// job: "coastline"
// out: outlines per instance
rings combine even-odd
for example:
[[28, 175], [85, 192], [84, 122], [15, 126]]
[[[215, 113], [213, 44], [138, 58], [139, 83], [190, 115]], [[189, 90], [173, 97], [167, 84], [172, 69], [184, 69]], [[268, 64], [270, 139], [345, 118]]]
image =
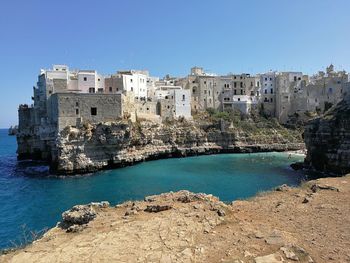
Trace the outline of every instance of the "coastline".
[[[344, 240], [350, 240], [348, 227], [350, 208], [342, 205], [350, 201], [350, 176], [335, 178], [325, 178], [309, 181], [296, 189], [285, 186], [277, 187], [275, 191], [266, 192], [248, 200], [236, 201], [226, 205], [213, 195], [191, 193], [187, 191], [172, 192], [146, 197], [144, 201], [128, 202], [112, 207], [108, 203], [103, 202], [80, 206], [63, 214], [63, 222], [50, 230], [40, 239], [22, 249], [11, 251], [0, 257], [5, 262], [47, 262], [54, 259], [58, 262], [68, 261], [83, 262], [87, 260], [106, 262], [110, 260], [130, 262], [147, 262], [151, 261], [168, 262], [174, 261], [185, 262], [263, 262], [264, 257], [269, 262], [279, 262], [298, 259], [298, 262], [327, 262], [331, 260], [338, 262], [344, 262], [349, 259], [350, 248]], [[311, 226], [305, 222], [315, 222]], [[82, 218], [90, 218], [86, 221], [81, 221]], [[334, 210], [338, 214], [334, 218]], [[337, 246], [337, 253], [333, 251]]]
[[195, 156], [218, 154], [249, 153], [272, 152], [284, 152], [293, 154], [297, 154], [305, 149], [304, 143], [290, 143], [286, 144], [267, 144], [245, 145], [229, 147], [225, 148], [215, 145], [188, 148], [162, 147], [156, 147], [156, 150], [145, 147], [140, 149], [124, 153], [112, 162], [107, 161], [88, 166], [82, 169], [66, 170], [67, 169], [62, 170], [58, 169], [59, 164], [54, 163], [50, 165], [50, 173], [61, 176], [67, 176], [71, 175], [92, 173], [103, 170], [108, 170], [131, 166], [144, 162], [155, 160], [159, 160], [173, 158], [183, 158]]

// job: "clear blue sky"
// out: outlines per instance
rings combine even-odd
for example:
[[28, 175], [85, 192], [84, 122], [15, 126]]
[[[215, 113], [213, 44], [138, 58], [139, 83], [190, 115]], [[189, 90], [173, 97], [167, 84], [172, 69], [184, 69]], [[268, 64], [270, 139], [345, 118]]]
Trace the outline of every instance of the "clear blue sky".
[[185, 0], [134, 0], [112, 1], [66, 0], [54, 1], [24, 0], [12, 0], [0, 2], [0, 70], [1, 74], [0, 119], [0, 127], [4, 128], [17, 123], [17, 108], [19, 103], [31, 103], [32, 87], [35, 83], [40, 68], [49, 68], [53, 64], [65, 63], [73, 68], [96, 69], [102, 73], [111, 73], [119, 69], [149, 69], [152, 75], [163, 76], [168, 73], [179, 76], [187, 74], [191, 66], [197, 65], [215, 73], [242, 72], [256, 73], [271, 70], [296, 70], [308, 73], [316, 72], [332, 62], [335, 66], [350, 70], [350, 0], [227, 0], [223, 1]]

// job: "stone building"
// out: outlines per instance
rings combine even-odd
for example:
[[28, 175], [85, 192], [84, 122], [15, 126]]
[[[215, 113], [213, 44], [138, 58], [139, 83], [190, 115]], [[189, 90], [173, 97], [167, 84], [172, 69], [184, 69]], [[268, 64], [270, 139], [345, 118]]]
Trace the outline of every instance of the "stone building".
[[73, 93], [55, 93], [50, 98], [48, 102], [49, 116], [48, 123], [56, 127], [59, 132], [67, 126], [73, 126], [78, 127], [84, 123], [97, 123], [101, 122], [114, 121], [122, 118], [122, 94], [105, 94]]
[[258, 77], [260, 78], [260, 88], [261, 100], [260, 109], [267, 115], [273, 117], [275, 116], [276, 96], [276, 72], [270, 72], [262, 74], [261, 73]]
[[303, 74], [300, 72], [282, 72], [277, 74], [276, 79], [276, 97], [275, 116], [278, 120], [278, 121], [282, 123], [286, 123], [293, 110], [293, 106], [292, 103], [295, 98], [295, 94], [302, 90], [306, 86], [306, 82], [303, 78]]
[[149, 71], [133, 70], [129, 70], [125, 71], [118, 71], [117, 73], [105, 78], [105, 93], [116, 93], [125, 91], [134, 93], [136, 99], [149, 97], [149, 91], [155, 86], [155, 82], [160, 78], [149, 76]]
[[322, 113], [336, 103], [343, 99], [347, 91], [349, 74], [344, 71], [334, 71], [333, 65], [330, 65], [325, 72], [320, 71], [319, 73], [309, 78], [300, 72], [291, 72], [279, 73], [277, 77], [276, 116], [281, 123], [288, 123], [291, 116], [298, 116], [302, 118], [311, 113]]

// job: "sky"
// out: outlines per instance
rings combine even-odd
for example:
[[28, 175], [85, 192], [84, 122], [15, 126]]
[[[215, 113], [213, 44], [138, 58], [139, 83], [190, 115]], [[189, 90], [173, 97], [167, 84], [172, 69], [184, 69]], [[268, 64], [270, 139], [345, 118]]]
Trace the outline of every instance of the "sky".
[[350, 71], [350, 0], [342, 0], [177, 0], [63, 0], [57, 1], [45, 0], [0, 0], [0, 72], [1, 76], [0, 89], [0, 128], [6, 128], [17, 123], [17, 109], [19, 104], [24, 103], [31, 104], [32, 93], [40, 68], [49, 68], [54, 64], [68, 64], [70, 68], [95, 69], [104, 74], [110, 74], [123, 69], [148, 69], [152, 75], [162, 77], [167, 74], [175, 76], [186, 76], [192, 66], [201, 66], [207, 71], [220, 74], [233, 73], [262, 73], [270, 70], [289, 71], [301, 71], [307, 74], [313, 74], [332, 63], [339, 69]]

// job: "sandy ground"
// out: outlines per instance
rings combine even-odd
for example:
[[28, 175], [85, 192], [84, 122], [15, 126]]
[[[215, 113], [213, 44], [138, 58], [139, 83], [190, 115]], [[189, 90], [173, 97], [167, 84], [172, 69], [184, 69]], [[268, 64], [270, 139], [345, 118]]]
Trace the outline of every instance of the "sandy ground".
[[[282, 187], [277, 191], [267, 192], [247, 201], [236, 201], [227, 206], [211, 195], [198, 195], [183, 191], [150, 197], [145, 201], [125, 203], [116, 207], [94, 208], [98, 216], [85, 226], [76, 228], [76, 232], [70, 232], [58, 227], [52, 229], [41, 239], [26, 247], [1, 256], [0, 262], [170, 262], [213, 262], [240, 263], [254, 262], [258, 263], [289, 262], [350, 262], [350, 176], [336, 178], [326, 178], [308, 182], [299, 188]], [[158, 205], [167, 210], [155, 213], [144, 211], [147, 207]]]

